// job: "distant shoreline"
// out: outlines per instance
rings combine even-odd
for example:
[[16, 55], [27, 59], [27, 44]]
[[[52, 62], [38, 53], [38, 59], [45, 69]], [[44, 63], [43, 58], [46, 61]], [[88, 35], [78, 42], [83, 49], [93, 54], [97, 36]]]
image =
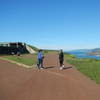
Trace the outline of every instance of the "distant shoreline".
[[90, 52], [89, 54], [91, 55], [100, 56], [100, 52]]

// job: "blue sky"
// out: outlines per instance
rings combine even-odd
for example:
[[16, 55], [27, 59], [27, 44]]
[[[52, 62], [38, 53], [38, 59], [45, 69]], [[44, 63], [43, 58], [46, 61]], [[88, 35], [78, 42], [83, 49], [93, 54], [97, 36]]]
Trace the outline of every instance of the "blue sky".
[[34, 45], [40, 48], [51, 49], [60, 49], [60, 48], [68, 50], [72, 49], [93, 48], [100, 47], [100, 1], [98, 0], [0, 0], [0, 41], [3, 42], [10, 42], [8, 41], [15, 42], [19, 41], [21, 42], [25, 42], [29, 44]]

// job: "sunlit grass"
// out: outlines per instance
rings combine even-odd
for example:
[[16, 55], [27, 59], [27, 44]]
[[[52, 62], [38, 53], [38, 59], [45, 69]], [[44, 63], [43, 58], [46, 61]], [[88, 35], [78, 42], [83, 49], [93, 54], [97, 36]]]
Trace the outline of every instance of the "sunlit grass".
[[71, 64], [75, 66], [78, 70], [87, 76], [91, 78], [91, 79], [96, 81], [96, 83], [100, 84], [100, 61], [99, 60], [91, 59], [78, 59], [70, 56], [66, 54], [65, 57], [66, 61]]

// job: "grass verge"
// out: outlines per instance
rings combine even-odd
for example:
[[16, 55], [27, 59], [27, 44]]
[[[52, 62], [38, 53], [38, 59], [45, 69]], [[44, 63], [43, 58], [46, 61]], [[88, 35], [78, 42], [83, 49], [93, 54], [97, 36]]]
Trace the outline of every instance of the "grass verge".
[[92, 79], [93, 80], [95, 80], [97, 84], [100, 84], [100, 60], [92, 59], [80, 59], [73, 57], [75, 56], [72, 57], [71, 55], [65, 54], [65, 58], [67, 62], [73, 65], [81, 72]]
[[33, 66], [31, 65], [36, 64], [37, 60], [36, 57], [37, 59], [37, 54], [31, 54], [33, 55], [29, 54], [24, 54], [20, 56], [14, 56], [16, 55], [12, 56], [13, 55], [7, 56], [3, 56], [4, 59], [15, 61], [19, 63], [26, 64], [24, 65]]

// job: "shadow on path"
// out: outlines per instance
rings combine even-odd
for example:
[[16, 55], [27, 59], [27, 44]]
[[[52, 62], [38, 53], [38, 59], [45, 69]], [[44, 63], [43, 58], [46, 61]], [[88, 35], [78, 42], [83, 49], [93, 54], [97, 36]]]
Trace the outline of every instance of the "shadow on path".
[[63, 70], [70, 69], [73, 67], [71, 66], [67, 67], [62, 68], [65, 69]]
[[[55, 66], [52, 66], [48, 67], [43, 68], [45, 69], [51, 69], [55, 68]], [[71, 66], [67, 67], [62, 68], [65, 70], [70, 69], [73, 67]]]
[[45, 69], [51, 69], [55, 67], [56, 66], [52, 66], [48, 67], [45, 67]]

